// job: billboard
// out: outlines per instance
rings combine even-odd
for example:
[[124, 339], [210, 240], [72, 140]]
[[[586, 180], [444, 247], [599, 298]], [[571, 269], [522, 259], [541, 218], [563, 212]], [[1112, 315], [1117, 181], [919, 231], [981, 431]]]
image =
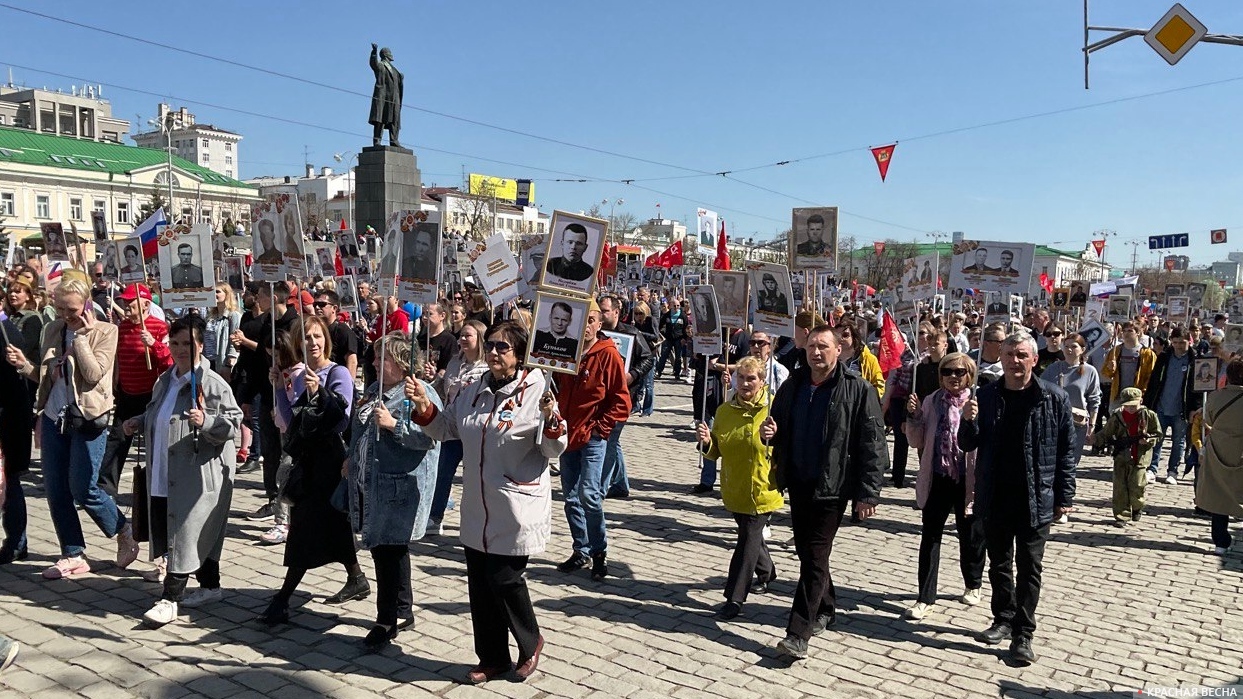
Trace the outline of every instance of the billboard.
[[[487, 197], [494, 197], [498, 200], [514, 203], [518, 197], [518, 180], [501, 178], [475, 173], [470, 173], [468, 181], [470, 194]], [[533, 199], [533, 190], [527, 198]]]

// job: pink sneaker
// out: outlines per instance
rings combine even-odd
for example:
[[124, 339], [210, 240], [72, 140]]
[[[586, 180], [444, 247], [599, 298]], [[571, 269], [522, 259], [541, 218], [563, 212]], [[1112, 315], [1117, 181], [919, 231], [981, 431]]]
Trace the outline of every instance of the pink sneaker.
[[55, 565], [44, 570], [42, 576], [46, 579], [53, 580], [72, 577], [90, 572], [90, 565], [85, 556], [80, 556], [64, 558], [57, 561]]
[[127, 524], [116, 536], [117, 546], [117, 556], [116, 563], [118, 568], [125, 569], [130, 565], [138, 558], [140, 550], [139, 544], [133, 540], [131, 525]]

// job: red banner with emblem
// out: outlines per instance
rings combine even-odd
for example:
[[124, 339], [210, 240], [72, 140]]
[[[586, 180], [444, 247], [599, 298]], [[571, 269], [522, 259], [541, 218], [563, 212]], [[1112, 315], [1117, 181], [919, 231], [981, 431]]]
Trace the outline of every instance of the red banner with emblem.
[[1092, 240], [1091, 243], [1098, 257], [1100, 257], [1103, 255], [1103, 251], [1106, 244], [1106, 240], [1102, 239], [1100, 240]]
[[886, 178], [888, 169], [896, 147], [896, 142], [889, 145], [871, 148], [871, 152], [876, 162], [883, 183]]
[[875, 254], [878, 258], [882, 256], [886, 245], [884, 241], [877, 241], [873, 243], [874, 247]]

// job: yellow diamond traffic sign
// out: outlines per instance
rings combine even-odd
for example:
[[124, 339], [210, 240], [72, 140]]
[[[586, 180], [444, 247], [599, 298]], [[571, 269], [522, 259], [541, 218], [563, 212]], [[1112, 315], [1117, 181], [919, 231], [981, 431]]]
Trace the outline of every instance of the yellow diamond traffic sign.
[[1207, 33], [1207, 28], [1193, 16], [1180, 4], [1176, 3], [1145, 35], [1145, 41], [1171, 65], [1176, 64]]

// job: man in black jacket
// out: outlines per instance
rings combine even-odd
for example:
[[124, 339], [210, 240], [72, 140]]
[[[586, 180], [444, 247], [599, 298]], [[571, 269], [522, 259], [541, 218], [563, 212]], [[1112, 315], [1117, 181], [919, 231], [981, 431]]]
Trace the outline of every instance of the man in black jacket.
[[760, 437], [773, 445], [773, 472], [777, 489], [788, 492], [795, 545], [801, 568], [785, 638], [776, 644], [779, 652], [800, 659], [807, 656], [808, 640], [836, 622], [835, 591], [828, 564], [833, 542], [849, 502], [854, 501], [854, 515], [862, 521], [875, 513], [888, 460], [878, 394], [871, 385], [839, 364], [840, 342], [830, 326], [820, 325], [811, 330], [804, 344], [807, 366], [797, 370], [783, 383], [774, 399], [770, 415], [760, 427]]
[[[605, 294], [599, 300], [603, 330], [632, 336], [627, 376], [627, 386], [634, 405], [644, 385], [645, 375], [654, 367], [655, 359], [645, 337], [632, 325], [620, 322], [623, 300], [615, 294]], [[629, 487], [624, 458], [619, 441], [625, 422], [618, 422], [610, 434], [603, 467], [603, 483], [607, 484], [606, 497], [624, 498], [629, 496]]]
[[[1067, 394], [1055, 385], [1033, 377], [1038, 351], [1035, 340], [1026, 330], [1009, 334], [1002, 347], [1003, 378], [979, 389], [976, 398], [965, 404], [958, 434], [959, 448], [965, 452], [976, 451], [974, 515], [982, 518], [987, 545], [993, 624], [977, 637], [991, 646], [1011, 637], [1010, 657], [1026, 665], [1037, 659], [1030, 643], [1036, 627], [1035, 613], [1040, 593], [1043, 555], [1051, 521], [1072, 510], [1075, 488], [1072, 416]], [[1017, 563], [1017, 585], [1014, 572]]]

